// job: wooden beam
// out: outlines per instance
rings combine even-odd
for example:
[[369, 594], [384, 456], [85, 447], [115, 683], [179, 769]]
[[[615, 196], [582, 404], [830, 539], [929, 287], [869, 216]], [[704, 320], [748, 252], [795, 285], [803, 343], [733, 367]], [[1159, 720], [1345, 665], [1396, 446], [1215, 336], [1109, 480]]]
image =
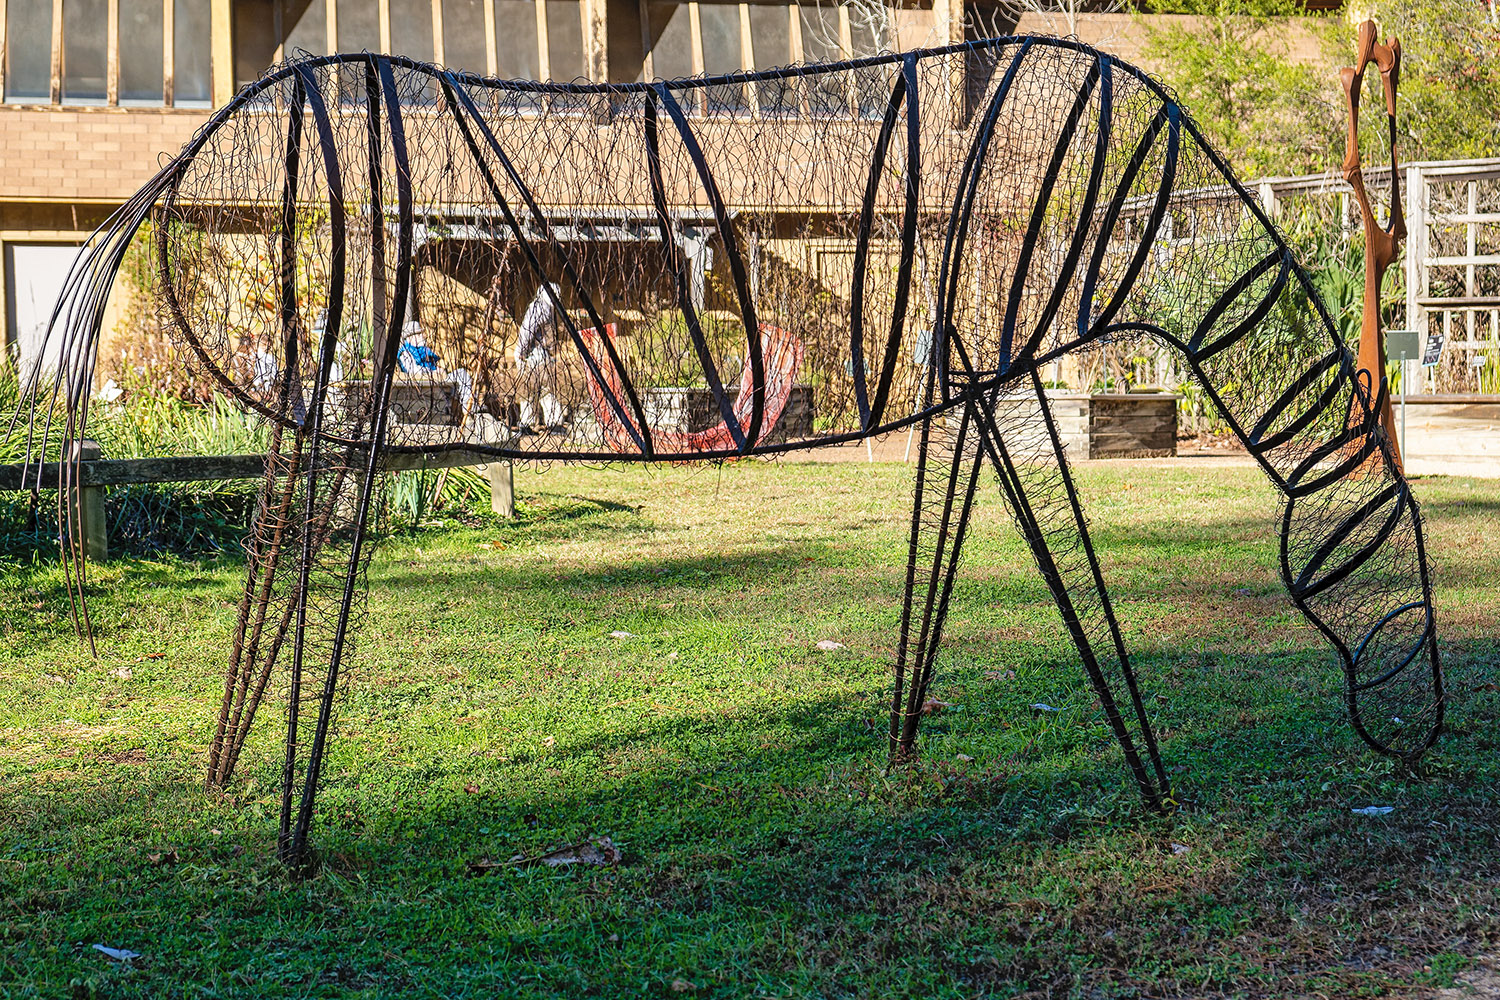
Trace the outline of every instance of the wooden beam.
[[106, 77], [106, 103], [110, 106], [117, 106], [119, 102], [120, 46], [119, 31], [119, 0], [107, 0], [106, 49], [107, 56]]
[[544, 81], [552, 79], [552, 71], [550, 63], [550, 49], [548, 23], [545, 0], [535, 0], [534, 4], [537, 21], [537, 35], [539, 51], [538, 72], [538, 78]]
[[163, 8], [163, 102], [168, 107], [175, 105], [175, 0], [162, 0]]
[[491, 509], [496, 515], [509, 519], [515, 517], [513, 464], [509, 461], [495, 461], [476, 470], [487, 477], [491, 487]]
[[485, 25], [486, 60], [487, 74], [491, 77], [498, 77], [498, 56], [496, 36], [496, 25], [494, 5], [495, 0], [483, 0], [483, 9]]
[[609, 82], [607, 0], [584, 0], [583, 5], [585, 55], [587, 62], [586, 71], [589, 79], [594, 82]]
[[654, 53], [650, 28], [647, 0], [638, 0], [638, 12], [642, 44], [643, 70], [643, 79], [648, 82], [655, 80]]
[[[82, 488], [135, 484], [254, 479], [265, 475], [265, 460], [263, 455], [231, 455], [111, 460], [86, 458], [79, 463], [77, 481]], [[389, 453], [381, 465], [385, 471], [482, 466], [504, 461], [489, 453], [461, 448], [439, 451]], [[22, 489], [22, 472], [26, 471], [25, 488], [56, 489], [59, 479], [59, 463], [46, 463], [41, 467], [39, 485], [36, 468], [17, 465], [0, 466], [0, 490]]]
[[60, 104], [62, 95], [63, 53], [62, 23], [63, 11], [63, 0], [53, 0], [52, 5], [50, 82], [49, 94], [50, 104]]
[[212, 0], [211, 15], [211, 67], [212, 85], [211, 90], [213, 102], [216, 106], [222, 106], [231, 100], [236, 90], [234, 60], [233, 22], [231, 0]]
[[[96, 561], [107, 558], [107, 523], [105, 509], [105, 490], [99, 487], [79, 488], [74, 498], [71, 514], [76, 544], [84, 558]], [[93, 440], [81, 440], [74, 445], [73, 454], [81, 459], [94, 460], [102, 456], [101, 446]]]

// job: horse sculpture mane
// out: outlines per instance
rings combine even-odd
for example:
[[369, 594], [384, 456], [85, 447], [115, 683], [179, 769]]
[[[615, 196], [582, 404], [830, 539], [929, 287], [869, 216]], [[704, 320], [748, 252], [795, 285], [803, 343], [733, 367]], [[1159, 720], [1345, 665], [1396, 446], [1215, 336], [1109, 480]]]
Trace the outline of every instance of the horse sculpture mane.
[[[1377, 751], [1415, 760], [1436, 739], [1444, 702], [1419, 513], [1376, 415], [1385, 387], [1363, 380], [1289, 245], [1166, 90], [1139, 70], [1078, 42], [1015, 36], [829, 65], [659, 83], [571, 85], [497, 81], [371, 53], [293, 60], [246, 88], [90, 240], [52, 321], [64, 363], [55, 379], [31, 378], [34, 428], [59, 404], [66, 443], [83, 435], [106, 299], [133, 240], [150, 246], [153, 300], [185, 363], [270, 424], [272, 437], [210, 763], [210, 782], [228, 781], [264, 692], [284, 688], [289, 712], [280, 847], [287, 861], [303, 861], [339, 677], [362, 607], [372, 499], [388, 454], [461, 447], [515, 460], [714, 461], [842, 442], [911, 426], [920, 441], [889, 733], [893, 759], [913, 754], [976, 491], [989, 465], [1050, 589], [1142, 795], [1161, 808], [1172, 794], [1046, 400], [1045, 379], [1074, 355], [1107, 342], [1149, 337], [1172, 348], [1282, 495], [1281, 572], [1295, 604], [1332, 644], [1357, 733]], [[966, 102], [953, 92], [961, 63], [990, 71]], [[786, 415], [793, 382], [811, 387], [817, 414]]]

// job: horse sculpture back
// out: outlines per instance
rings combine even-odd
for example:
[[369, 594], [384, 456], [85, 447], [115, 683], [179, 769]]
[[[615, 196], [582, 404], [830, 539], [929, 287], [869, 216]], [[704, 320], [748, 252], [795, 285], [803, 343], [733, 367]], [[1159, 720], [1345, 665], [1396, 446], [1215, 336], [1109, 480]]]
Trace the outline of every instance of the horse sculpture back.
[[[53, 320], [65, 363], [55, 382], [32, 381], [37, 413], [59, 395], [69, 440], [83, 434], [105, 300], [132, 241], [148, 241], [159, 313], [187, 364], [272, 425], [272, 442], [210, 765], [210, 781], [228, 781], [263, 693], [285, 678], [289, 711], [282, 814], [283, 856], [303, 860], [339, 676], [361, 609], [370, 507], [388, 454], [465, 446], [503, 458], [608, 461], [698, 461], [774, 453], [912, 427], [920, 442], [889, 735], [894, 758], [912, 753], [983, 468], [991, 467], [1056, 601], [1142, 795], [1160, 807], [1172, 794], [1046, 401], [1045, 386], [1077, 352], [1137, 337], [1170, 345], [1283, 496], [1281, 572], [1295, 603], [1332, 644], [1356, 730], [1375, 749], [1413, 760], [1436, 738], [1444, 703], [1419, 513], [1376, 415], [1384, 386], [1365, 383], [1290, 247], [1167, 92], [1139, 70], [1074, 41], [1007, 38], [826, 66], [644, 85], [558, 85], [487, 80], [395, 57], [355, 54], [294, 60], [248, 87], [92, 239]], [[952, 83], [959, 66], [985, 67], [987, 83], [957, 97]], [[794, 382], [816, 401], [789, 416]]]

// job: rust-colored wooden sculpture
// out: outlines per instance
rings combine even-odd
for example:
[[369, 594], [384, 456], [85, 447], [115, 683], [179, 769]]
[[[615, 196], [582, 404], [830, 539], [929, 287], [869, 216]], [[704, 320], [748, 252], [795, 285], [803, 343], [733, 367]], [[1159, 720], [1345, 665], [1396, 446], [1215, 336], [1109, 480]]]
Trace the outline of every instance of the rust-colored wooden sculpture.
[[[1380, 317], [1380, 290], [1384, 275], [1398, 255], [1400, 243], [1406, 236], [1396, 149], [1396, 102], [1401, 52], [1399, 39], [1390, 39], [1383, 44], [1376, 41], [1377, 29], [1373, 20], [1367, 20], [1359, 27], [1357, 67], [1343, 67], [1341, 79], [1348, 106], [1348, 126], [1345, 157], [1342, 166], [1344, 178], [1352, 187], [1361, 212], [1365, 237], [1365, 282], [1362, 321], [1357, 360], [1357, 377], [1365, 384], [1381, 418], [1393, 457], [1400, 468], [1402, 462], [1389, 393], [1383, 382], [1386, 360]], [[1359, 141], [1359, 110], [1364, 71], [1372, 61], [1380, 73], [1385, 99], [1391, 158], [1391, 195], [1389, 225], [1384, 230], [1378, 225], [1363, 182]]]

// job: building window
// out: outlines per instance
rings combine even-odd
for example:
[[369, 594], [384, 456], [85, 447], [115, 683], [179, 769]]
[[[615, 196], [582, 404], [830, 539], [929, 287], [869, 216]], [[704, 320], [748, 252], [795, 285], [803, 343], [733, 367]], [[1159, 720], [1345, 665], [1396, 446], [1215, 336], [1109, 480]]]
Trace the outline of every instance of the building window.
[[5, 49], [3, 91], [6, 102], [168, 106], [208, 104], [211, 93], [210, 0], [62, 0], [60, 22], [54, 23], [54, 4], [43, 0], [13, 1], [5, 5]]
[[385, 50], [381, 36], [381, 23], [379, 5], [373, 0], [336, 0], [336, 43], [332, 48], [346, 52], [380, 52]]
[[[489, 5], [489, 0], [442, 0], [443, 63], [449, 68], [481, 74], [489, 73], [488, 47], [489, 29], [487, 25], [485, 8]], [[535, 27], [533, 19], [530, 34], [535, 35]]]
[[164, 5], [158, 0], [119, 0], [119, 73], [118, 96], [120, 104], [161, 104], [164, 95], [165, 65]]
[[63, 337], [46, 337], [53, 307], [62, 293], [66, 279], [81, 251], [77, 244], [23, 243], [6, 241], [4, 245], [4, 276], [8, 348], [15, 351], [20, 371], [27, 371], [40, 360], [45, 368], [55, 368], [60, 360]]
[[170, 91], [177, 106], [208, 106], [212, 99], [211, 44], [211, 13], [209, 0], [173, 0], [172, 8], [173, 14], [172, 46], [173, 56]]
[[441, 0], [385, 0], [389, 5], [390, 41], [388, 51], [428, 62], [434, 60], [433, 27], [434, 5]]
[[51, 100], [52, 5], [48, 3], [11, 3], [6, 7], [5, 97], [11, 101], [31, 102]]
[[247, 85], [298, 48], [317, 55], [335, 52], [388, 52], [478, 74], [510, 79], [571, 81], [588, 78], [589, 59], [580, 0], [236, 0], [234, 50], [237, 87]]
[[534, 80], [542, 77], [538, 36], [538, 10], [533, 0], [496, 0], [494, 7], [496, 38], [497, 64], [493, 71], [495, 75], [508, 79]]
[[[832, 62], [890, 51], [893, 32], [883, 7], [880, 13], [863, 13], [850, 6], [817, 3], [795, 4], [674, 3], [655, 0], [646, 4], [643, 78], [668, 80], [698, 74], [717, 75], [742, 70], [765, 70], [799, 63]], [[844, 117], [881, 115], [890, 90], [892, 69], [884, 65], [819, 78], [722, 85], [678, 94], [688, 112], [807, 114]]]
[[69, 103], [103, 104], [108, 100], [106, 39], [108, 12], [106, 0], [67, 0], [62, 7], [62, 98]]

